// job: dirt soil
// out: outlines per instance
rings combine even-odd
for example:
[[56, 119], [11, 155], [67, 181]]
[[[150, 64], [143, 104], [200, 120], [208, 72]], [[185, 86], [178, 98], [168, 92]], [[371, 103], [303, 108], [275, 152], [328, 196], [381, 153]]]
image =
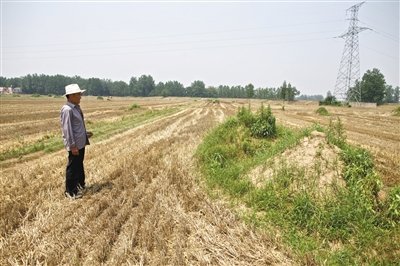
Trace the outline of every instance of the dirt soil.
[[287, 265], [296, 264], [277, 241], [243, 223], [222, 203], [211, 201], [205, 193], [194, 167], [194, 151], [206, 133], [218, 123], [236, 111], [236, 107], [229, 103], [215, 103], [195, 102], [178, 113], [138, 127], [101, 142], [95, 143], [87, 147], [85, 165], [88, 188], [83, 198], [73, 201], [63, 197], [64, 175], [66, 160], [66, 151], [60, 151], [1, 169], [0, 200], [1, 204], [0, 233], [0, 265], [42, 264], [55, 265], [260, 265], [272, 264]]
[[296, 180], [295, 185], [300, 187], [307, 186], [307, 190], [312, 190], [317, 191], [320, 196], [327, 196], [331, 192], [334, 185], [345, 186], [345, 182], [341, 176], [343, 165], [339, 157], [340, 149], [333, 145], [328, 144], [324, 133], [313, 131], [309, 137], [305, 137], [300, 144], [267, 161], [263, 164], [253, 169], [248, 175], [253, 184], [258, 187], [262, 186], [267, 182], [274, 182], [274, 178], [281, 169], [281, 166], [288, 165], [291, 169], [295, 169], [299, 172], [304, 173], [303, 180]]

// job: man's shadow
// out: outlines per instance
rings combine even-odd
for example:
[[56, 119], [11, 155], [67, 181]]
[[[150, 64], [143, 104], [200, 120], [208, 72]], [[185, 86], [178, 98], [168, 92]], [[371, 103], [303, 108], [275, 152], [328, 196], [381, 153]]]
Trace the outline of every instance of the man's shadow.
[[108, 190], [112, 189], [113, 185], [113, 183], [109, 181], [105, 182], [99, 183], [94, 183], [86, 187], [85, 195], [92, 195], [98, 193], [104, 189], [108, 189]]

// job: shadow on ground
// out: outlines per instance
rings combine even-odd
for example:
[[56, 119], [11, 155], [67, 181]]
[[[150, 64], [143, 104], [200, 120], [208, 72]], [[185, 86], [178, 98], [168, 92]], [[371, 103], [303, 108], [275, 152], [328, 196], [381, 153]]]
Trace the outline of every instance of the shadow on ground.
[[86, 187], [86, 195], [92, 195], [98, 193], [103, 190], [106, 189], [110, 190], [113, 186], [113, 183], [109, 181], [105, 182], [99, 183], [95, 183]]

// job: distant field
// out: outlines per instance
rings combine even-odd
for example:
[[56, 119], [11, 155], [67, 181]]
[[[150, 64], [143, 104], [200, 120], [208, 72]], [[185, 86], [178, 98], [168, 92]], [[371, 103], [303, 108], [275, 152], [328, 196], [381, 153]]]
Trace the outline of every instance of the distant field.
[[[46, 263], [51, 265], [62, 264], [102, 264], [111, 265], [130, 264], [171, 265], [238, 264], [243, 265], [296, 264], [296, 260], [280, 242], [248, 226], [234, 215], [225, 204], [211, 200], [203, 190], [198, 181], [199, 177], [194, 165], [193, 153], [209, 131], [228, 117], [236, 113], [240, 106], [249, 104], [249, 100], [237, 99], [222, 99], [218, 101], [188, 98], [118, 98], [99, 100], [93, 96], [83, 96], [81, 103], [88, 130], [94, 129], [95, 135], [88, 149], [85, 164], [89, 189], [82, 200], [72, 202], [62, 197], [66, 157], [66, 153], [60, 145], [59, 111], [66, 98], [31, 97], [24, 95], [20, 97], [1, 96], [0, 131], [1, 176], [0, 183], [0, 265]], [[340, 117], [349, 141], [362, 146], [371, 152], [385, 187], [391, 187], [400, 184], [400, 117], [391, 115], [396, 106], [382, 106], [375, 108], [352, 108], [326, 107], [330, 115], [322, 117], [315, 112], [319, 106], [313, 102], [286, 103], [270, 101], [251, 100], [251, 108], [257, 110], [262, 102], [270, 105], [278, 122], [294, 128], [306, 127], [314, 123], [328, 125], [331, 117]]]

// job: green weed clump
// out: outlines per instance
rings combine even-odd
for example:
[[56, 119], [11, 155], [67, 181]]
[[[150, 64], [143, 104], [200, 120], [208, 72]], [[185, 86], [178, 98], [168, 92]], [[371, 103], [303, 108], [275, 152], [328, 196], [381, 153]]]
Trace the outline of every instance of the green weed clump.
[[[377, 196], [382, 186], [380, 179], [374, 168], [372, 156], [364, 149], [352, 146], [347, 143], [344, 129], [340, 119], [331, 120], [327, 129], [319, 125], [297, 132], [277, 125], [275, 138], [261, 138], [253, 134], [252, 129], [258, 118], [271, 116], [270, 111], [261, 109], [257, 114], [253, 114], [250, 109], [241, 107], [236, 116], [229, 119], [210, 133], [199, 147], [196, 153], [199, 165], [211, 192], [215, 187], [232, 199], [233, 204], [245, 205], [249, 211], [242, 216], [250, 223], [265, 229], [278, 227], [283, 236], [284, 242], [289, 244], [301, 263], [336, 265], [363, 265], [367, 264], [388, 265], [398, 263], [400, 246], [400, 187], [396, 187], [391, 190], [386, 201], [380, 202]], [[296, 145], [313, 130], [325, 131], [327, 143], [341, 148], [339, 157], [343, 164], [343, 171], [341, 175], [346, 185], [342, 187], [332, 183], [332, 193], [321, 197], [315, 182], [320, 177], [306, 178], [305, 170], [294, 163], [282, 161], [275, 166], [273, 176], [260, 186], [255, 186], [247, 175], [251, 169], [271, 158]], [[259, 114], [265, 112], [265, 116]], [[332, 246], [336, 247], [332, 252]]]
[[139, 109], [140, 107], [140, 105], [135, 103], [133, 104], [129, 107], [129, 110]]
[[105, 99], [101, 96], [97, 96], [97, 98], [95, 99], [99, 100], [103, 100]]
[[276, 120], [272, 113], [270, 106], [266, 109], [264, 108], [263, 103], [255, 116], [251, 111], [249, 106], [248, 110], [244, 107], [241, 107], [238, 112], [237, 116], [240, 122], [241, 122], [248, 128], [249, 128], [253, 137], [262, 138], [270, 138], [275, 137], [277, 133], [276, 124]]
[[316, 111], [317, 114], [324, 116], [328, 116], [329, 114], [328, 110], [324, 107], [319, 107]]
[[335, 120], [331, 119], [326, 133], [327, 133], [327, 140], [328, 144], [331, 144], [336, 146], [342, 149], [345, 149], [347, 144], [346, 143], [346, 137], [343, 125], [339, 117]]
[[389, 194], [389, 196], [385, 203], [383, 208], [385, 211], [384, 217], [388, 219], [385, 220], [389, 221], [390, 226], [394, 227], [399, 224], [400, 224], [400, 186], [399, 186], [392, 188]]
[[400, 116], [400, 106], [399, 106], [393, 110], [393, 115], [396, 116]]
[[251, 127], [255, 121], [255, 117], [251, 111], [249, 106], [249, 108], [245, 108], [243, 105], [241, 108], [239, 108], [237, 115], [237, 117], [241, 123], [243, 123], [247, 128], [251, 128]]
[[215, 104], [219, 104], [220, 102], [220, 100], [218, 99], [208, 99], [208, 102]]

